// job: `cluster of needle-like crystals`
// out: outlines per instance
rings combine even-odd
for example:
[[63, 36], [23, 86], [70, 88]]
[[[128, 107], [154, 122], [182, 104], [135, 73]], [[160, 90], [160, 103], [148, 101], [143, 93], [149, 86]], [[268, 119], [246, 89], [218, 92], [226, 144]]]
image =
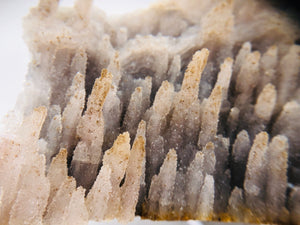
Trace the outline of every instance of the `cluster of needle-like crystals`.
[[251, 0], [195, 0], [161, 1], [148, 9], [117, 17], [107, 17], [104, 12], [92, 7], [92, 0], [77, 0], [72, 8], [59, 7], [58, 0], [40, 0], [39, 5], [31, 10], [25, 21], [25, 39], [32, 54], [27, 80], [14, 111], [9, 114], [6, 120], [7, 128], [0, 137], [0, 224], [87, 224], [89, 220], [99, 221], [116, 219], [126, 224], [137, 215], [151, 219], [184, 220], [188, 219], [233, 221], [259, 223], [286, 223], [299, 224], [300, 206], [300, 141], [298, 133], [300, 128], [300, 46], [294, 43], [299, 36], [299, 30], [284, 16], [264, 2]]

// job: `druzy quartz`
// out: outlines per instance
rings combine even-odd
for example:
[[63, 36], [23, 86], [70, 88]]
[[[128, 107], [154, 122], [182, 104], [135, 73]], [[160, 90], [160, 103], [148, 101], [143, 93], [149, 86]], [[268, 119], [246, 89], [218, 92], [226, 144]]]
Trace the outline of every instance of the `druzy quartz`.
[[249, 0], [165, 0], [157, 2], [147, 9], [120, 16], [108, 16], [102, 11], [94, 7], [91, 0], [76, 0], [73, 7], [61, 7], [58, 0], [41, 0], [24, 19], [25, 40], [31, 52], [31, 58], [26, 83], [14, 110], [6, 118], [6, 128], [0, 138], [0, 224], [87, 224], [89, 220], [101, 221], [115, 219], [126, 224], [136, 216], [156, 220], [184, 220], [191, 219], [207, 221], [214, 220], [259, 223], [299, 224], [300, 206], [300, 75], [300, 46], [294, 43], [300, 35], [298, 27], [284, 14], [271, 7], [268, 2]]

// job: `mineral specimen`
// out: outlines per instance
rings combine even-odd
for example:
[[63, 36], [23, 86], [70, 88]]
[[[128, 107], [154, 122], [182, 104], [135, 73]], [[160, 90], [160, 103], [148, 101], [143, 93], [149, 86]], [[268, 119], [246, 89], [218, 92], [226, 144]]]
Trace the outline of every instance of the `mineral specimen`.
[[7, 126], [0, 138], [0, 224], [87, 224], [89, 220], [102, 221], [116, 218], [121, 222], [128, 223], [136, 215], [155, 220], [212, 220], [266, 223], [300, 224], [300, 140], [298, 134], [300, 127], [300, 46], [294, 43], [300, 36], [300, 32], [296, 25], [284, 14], [275, 10], [267, 2], [251, 0], [162, 0], [148, 9], [117, 17], [110, 17], [100, 10], [92, 7], [92, 0], [77, 0], [72, 8], [59, 7], [59, 0], [40, 0], [39, 5], [31, 10], [24, 22], [25, 38], [32, 55], [26, 83], [14, 110], [7, 118]]

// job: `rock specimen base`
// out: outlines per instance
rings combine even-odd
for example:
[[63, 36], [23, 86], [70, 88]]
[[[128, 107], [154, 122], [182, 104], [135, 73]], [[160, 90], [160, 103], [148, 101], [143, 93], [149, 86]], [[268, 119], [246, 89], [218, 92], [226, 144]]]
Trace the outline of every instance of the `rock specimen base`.
[[72, 8], [59, 7], [58, 0], [40, 0], [39, 5], [32, 9], [24, 21], [25, 38], [32, 55], [26, 82], [15, 109], [6, 119], [7, 126], [0, 139], [0, 224], [87, 224], [89, 220], [99, 221], [116, 219], [127, 224], [137, 215], [154, 220], [185, 220], [189, 219], [265, 223], [299, 224], [300, 206], [300, 88], [300, 46], [293, 43], [300, 37], [299, 29], [284, 15], [262, 1], [246, 0], [162, 0], [148, 9], [117, 17], [106, 16], [102, 11], [93, 7], [91, 0], [77, 0]]

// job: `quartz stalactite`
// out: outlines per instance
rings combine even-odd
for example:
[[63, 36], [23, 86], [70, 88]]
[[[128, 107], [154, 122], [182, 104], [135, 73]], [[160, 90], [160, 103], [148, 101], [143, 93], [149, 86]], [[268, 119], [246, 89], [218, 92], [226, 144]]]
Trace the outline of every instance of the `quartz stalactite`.
[[173, 196], [172, 197], [175, 182], [176, 174], [177, 160], [177, 156], [175, 150], [171, 149], [167, 155], [162, 166], [158, 175], [153, 176], [149, 192], [149, 213], [152, 213], [148, 216], [155, 218], [162, 218], [166, 217], [169, 213], [168, 211], [172, 204], [172, 200]]
[[244, 187], [245, 191], [245, 197], [246, 203], [250, 210], [254, 212], [258, 217], [264, 217], [265, 213], [264, 196], [264, 188], [267, 177], [266, 158], [267, 151], [269, 138], [267, 133], [263, 132], [257, 134], [254, 140], [253, 144], [249, 153], [247, 167], [245, 175]]
[[[112, 80], [112, 75], [105, 70], [103, 70], [100, 78], [96, 80], [91, 94], [88, 101], [87, 105], [87, 109], [84, 114], [81, 118], [77, 127], [77, 134], [81, 139], [75, 149], [71, 167], [72, 174], [77, 180], [78, 184], [86, 188], [90, 188], [96, 177], [97, 176], [98, 166], [101, 160], [102, 154], [101, 148], [103, 143], [104, 131], [104, 123], [102, 110], [105, 99], [110, 89]], [[86, 173], [84, 172], [88, 170], [89, 176], [82, 176], [81, 174]]]
[[196, 0], [163, 0], [145, 10], [112, 17], [93, 7], [92, 0], [76, 0], [73, 7], [61, 7], [58, 0], [40, 0], [37, 7], [32, 8], [24, 20], [24, 37], [32, 56], [25, 84], [15, 108], [5, 119], [6, 127], [0, 135], [0, 224], [88, 224], [88, 220], [101, 221], [116, 219], [123, 223], [129, 223], [136, 216], [157, 220], [210, 220], [256, 223], [299, 224], [300, 144], [298, 132], [300, 128], [300, 90], [299, 81], [300, 49], [296, 41], [300, 36], [299, 28], [287, 17], [276, 10], [265, 1], [251, 0], [216, 0], [212, 1]]

